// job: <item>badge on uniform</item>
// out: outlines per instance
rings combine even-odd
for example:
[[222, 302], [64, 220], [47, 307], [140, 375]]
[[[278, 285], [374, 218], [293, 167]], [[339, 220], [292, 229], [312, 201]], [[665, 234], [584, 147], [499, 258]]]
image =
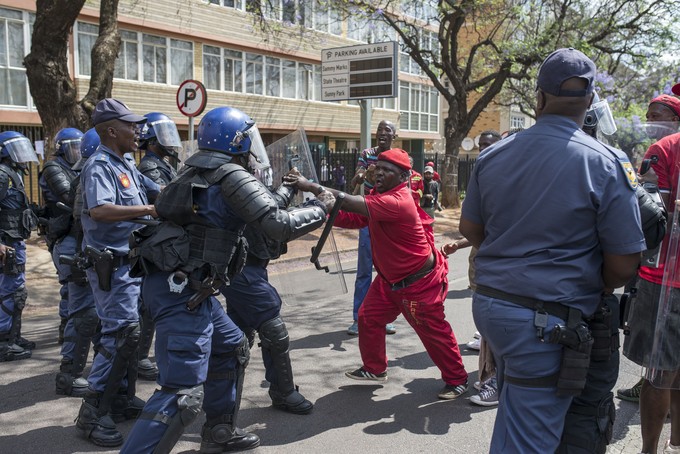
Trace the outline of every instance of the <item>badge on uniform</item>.
[[638, 183], [637, 174], [631, 163], [627, 160], [617, 159], [627, 177], [629, 185], [633, 190], [637, 189]]
[[118, 178], [124, 188], [129, 188], [130, 186], [130, 180], [127, 174], [123, 173], [118, 176]]

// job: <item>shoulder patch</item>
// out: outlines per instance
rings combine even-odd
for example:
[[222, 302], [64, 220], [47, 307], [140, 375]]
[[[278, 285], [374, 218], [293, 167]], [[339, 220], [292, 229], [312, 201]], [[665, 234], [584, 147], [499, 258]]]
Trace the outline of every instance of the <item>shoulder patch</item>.
[[637, 190], [638, 184], [637, 175], [635, 170], [631, 163], [626, 159], [617, 158], [617, 160], [623, 170], [625, 175], [626, 175], [628, 184], [633, 190]]
[[106, 153], [99, 153], [95, 158], [95, 160], [99, 161], [108, 162], [109, 160], [109, 155]]

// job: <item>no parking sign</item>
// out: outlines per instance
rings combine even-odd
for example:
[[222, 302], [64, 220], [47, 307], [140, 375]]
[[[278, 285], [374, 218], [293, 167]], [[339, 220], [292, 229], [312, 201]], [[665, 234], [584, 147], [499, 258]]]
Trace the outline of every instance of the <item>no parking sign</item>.
[[204, 111], [207, 103], [207, 92], [204, 85], [200, 82], [195, 80], [186, 80], [180, 84], [177, 92], [176, 99], [177, 106], [182, 114], [189, 117], [189, 140], [192, 141], [194, 134], [193, 119]]

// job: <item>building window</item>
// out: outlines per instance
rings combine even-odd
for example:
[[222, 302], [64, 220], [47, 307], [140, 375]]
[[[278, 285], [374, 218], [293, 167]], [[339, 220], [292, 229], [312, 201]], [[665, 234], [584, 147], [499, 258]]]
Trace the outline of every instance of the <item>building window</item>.
[[235, 92], [243, 92], [243, 56], [242, 52], [235, 51], [224, 49], [224, 84], [225, 82], [224, 90]]
[[222, 58], [220, 48], [217, 47], [204, 45], [203, 48], [203, 82], [206, 88], [217, 90], [221, 89], [220, 83], [221, 79], [220, 75], [221, 73], [221, 60]]
[[400, 129], [404, 130], [426, 132], [438, 132], [439, 128], [439, 94], [436, 89], [427, 85], [410, 83], [402, 81], [400, 84], [399, 98], [400, 116]]
[[78, 22], [78, 37], [79, 73], [80, 75], [91, 76], [91, 51], [94, 45], [98, 35], [98, 26], [82, 22]]
[[522, 115], [513, 115], [515, 114], [511, 115], [510, 124], [510, 129], [524, 129], [526, 124], [526, 117]]
[[147, 34], [143, 34], [143, 77], [145, 82], [167, 83], [167, 53], [166, 38]]
[[[266, 94], [269, 96], [279, 97], [281, 92], [281, 59], [270, 57], [266, 57]], [[284, 81], [284, 87], [286, 86]]]
[[174, 39], [170, 39], [171, 84], [175, 85], [179, 85], [184, 81], [193, 78], [193, 45], [191, 42]]
[[250, 53], [246, 53], [246, 93], [261, 95], [263, 95], [263, 57], [264, 56]]
[[23, 62], [24, 56], [28, 53], [30, 46], [30, 31], [31, 25], [34, 20], [34, 16], [24, 12], [4, 8], [0, 8], [0, 104], [5, 105], [29, 107], [28, 83]]
[[120, 31], [121, 41], [122, 39], [118, 57], [115, 62], [114, 77], [119, 79], [138, 80], [139, 78], [139, 64], [138, 49], [139, 45], [137, 33], [124, 30]]
[[[138, 81], [167, 84], [169, 75], [171, 84], [178, 85], [185, 80], [193, 78], [193, 42], [181, 40], [124, 30], [120, 30], [121, 42], [118, 57], [115, 62], [114, 73], [115, 78]], [[79, 75], [84, 76], [91, 76], [91, 51], [97, 38], [99, 29], [97, 25], [78, 22], [77, 45], [77, 64]]]

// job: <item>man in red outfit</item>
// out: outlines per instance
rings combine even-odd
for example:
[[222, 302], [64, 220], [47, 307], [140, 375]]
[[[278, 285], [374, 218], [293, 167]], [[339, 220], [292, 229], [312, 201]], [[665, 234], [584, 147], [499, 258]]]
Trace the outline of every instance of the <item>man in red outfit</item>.
[[[444, 302], [448, 289], [448, 266], [444, 257], [434, 246], [433, 233], [424, 226], [407, 184], [411, 167], [407, 153], [399, 149], [392, 149], [379, 154], [375, 167], [375, 185], [369, 196], [347, 195], [344, 204], [335, 221], [336, 226], [346, 228], [360, 228], [368, 226], [370, 234], [373, 262], [378, 274], [371, 286], [359, 312], [359, 343], [363, 364], [360, 368], [345, 373], [351, 379], [383, 382], [387, 380], [387, 366], [385, 325], [395, 320], [401, 313], [418, 335], [434, 363], [440, 370], [446, 387], [437, 394], [442, 399], [455, 399], [468, 391], [467, 376], [454, 333], [444, 314]], [[322, 202], [327, 198], [321, 193], [330, 192], [336, 197], [339, 191], [325, 188], [298, 176], [289, 176], [286, 181], [300, 189], [316, 194]]]

